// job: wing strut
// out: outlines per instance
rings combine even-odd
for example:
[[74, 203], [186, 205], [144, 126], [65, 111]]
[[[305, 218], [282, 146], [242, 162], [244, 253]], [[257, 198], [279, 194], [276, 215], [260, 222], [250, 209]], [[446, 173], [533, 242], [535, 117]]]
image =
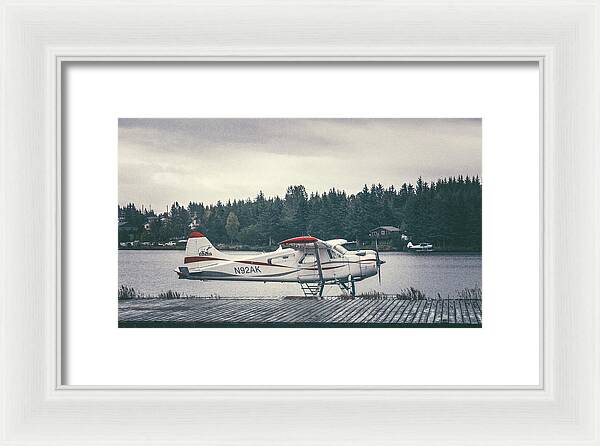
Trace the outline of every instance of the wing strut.
[[323, 278], [323, 274], [322, 269], [319, 252], [318, 246], [317, 242], [314, 243], [315, 255], [316, 260], [319, 276], [320, 284], [319, 293], [319, 297], [322, 297], [324, 286], [325, 284]]

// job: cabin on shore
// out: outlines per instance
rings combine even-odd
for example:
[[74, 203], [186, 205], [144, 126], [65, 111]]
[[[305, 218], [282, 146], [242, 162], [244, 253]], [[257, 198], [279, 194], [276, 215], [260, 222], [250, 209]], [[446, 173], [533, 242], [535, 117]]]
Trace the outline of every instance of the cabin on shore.
[[369, 231], [369, 238], [386, 239], [391, 238], [393, 235], [402, 233], [400, 229], [394, 226], [380, 226]]

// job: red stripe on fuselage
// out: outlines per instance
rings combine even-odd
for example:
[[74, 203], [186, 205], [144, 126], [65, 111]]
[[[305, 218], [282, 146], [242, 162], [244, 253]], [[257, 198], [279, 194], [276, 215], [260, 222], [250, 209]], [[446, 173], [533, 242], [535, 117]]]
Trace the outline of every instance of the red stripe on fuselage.
[[184, 264], [196, 262], [207, 261], [227, 261], [227, 259], [223, 259], [214, 257], [206, 256], [191, 256], [189, 257], [185, 257], [184, 260]]
[[249, 261], [235, 261], [234, 259], [234, 262], [252, 265], [265, 266], [281, 267], [288, 268], [292, 268], [292, 267], [284, 265], [279, 265], [263, 262], [247, 260]]
[[264, 262], [255, 261], [247, 260], [241, 260], [225, 259], [207, 256], [191, 256], [184, 258], [184, 264], [197, 262], [208, 261], [231, 261], [237, 263], [253, 265], [262, 266], [271, 266], [276, 267], [293, 268], [290, 266], [271, 264]]

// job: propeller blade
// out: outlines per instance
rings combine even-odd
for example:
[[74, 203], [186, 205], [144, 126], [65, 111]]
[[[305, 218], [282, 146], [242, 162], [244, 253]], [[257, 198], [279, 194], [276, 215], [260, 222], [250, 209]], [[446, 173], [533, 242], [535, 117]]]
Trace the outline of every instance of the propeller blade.
[[379, 254], [378, 245], [378, 240], [379, 239], [375, 238], [375, 244], [376, 258], [376, 262], [378, 275], [379, 285], [381, 285], [381, 262]]

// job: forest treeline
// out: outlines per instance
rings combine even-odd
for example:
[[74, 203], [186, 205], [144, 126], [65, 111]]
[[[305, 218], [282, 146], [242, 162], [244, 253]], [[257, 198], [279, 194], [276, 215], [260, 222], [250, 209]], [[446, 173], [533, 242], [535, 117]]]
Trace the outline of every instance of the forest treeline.
[[172, 204], [168, 213], [156, 214], [153, 210], [139, 209], [132, 203], [119, 208], [119, 242], [135, 240], [157, 243], [187, 237], [192, 227], [204, 232], [213, 242], [230, 245], [268, 246], [290, 237], [301, 235], [312, 235], [322, 239], [343, 238], [348, 240], [369, 241], [369, 231], [379, 226], [394, 226], [399, 228], [404, 238], [397, 234], [385, 243], [394, 248], [401, 249], [406, 245], [407, 236], [413, 243], [430, 242], [441, 249], [481, 251], [482, 217], [482, 187], [479, 177], [460, 176], [440, 179], [430, 184], [419, 178], [414, 185], [405, 183], [400, 187], [376, 185], [364, 186], [360, 192], [352, 194], [334, 188], [325, 193], [310, 193], [301, 185], [289, 186], [284, 196], [266, 197], [261, 191], [254, 199], [238, 200], [210, 204], [191, 202], [184, 206], [176, 202]]

